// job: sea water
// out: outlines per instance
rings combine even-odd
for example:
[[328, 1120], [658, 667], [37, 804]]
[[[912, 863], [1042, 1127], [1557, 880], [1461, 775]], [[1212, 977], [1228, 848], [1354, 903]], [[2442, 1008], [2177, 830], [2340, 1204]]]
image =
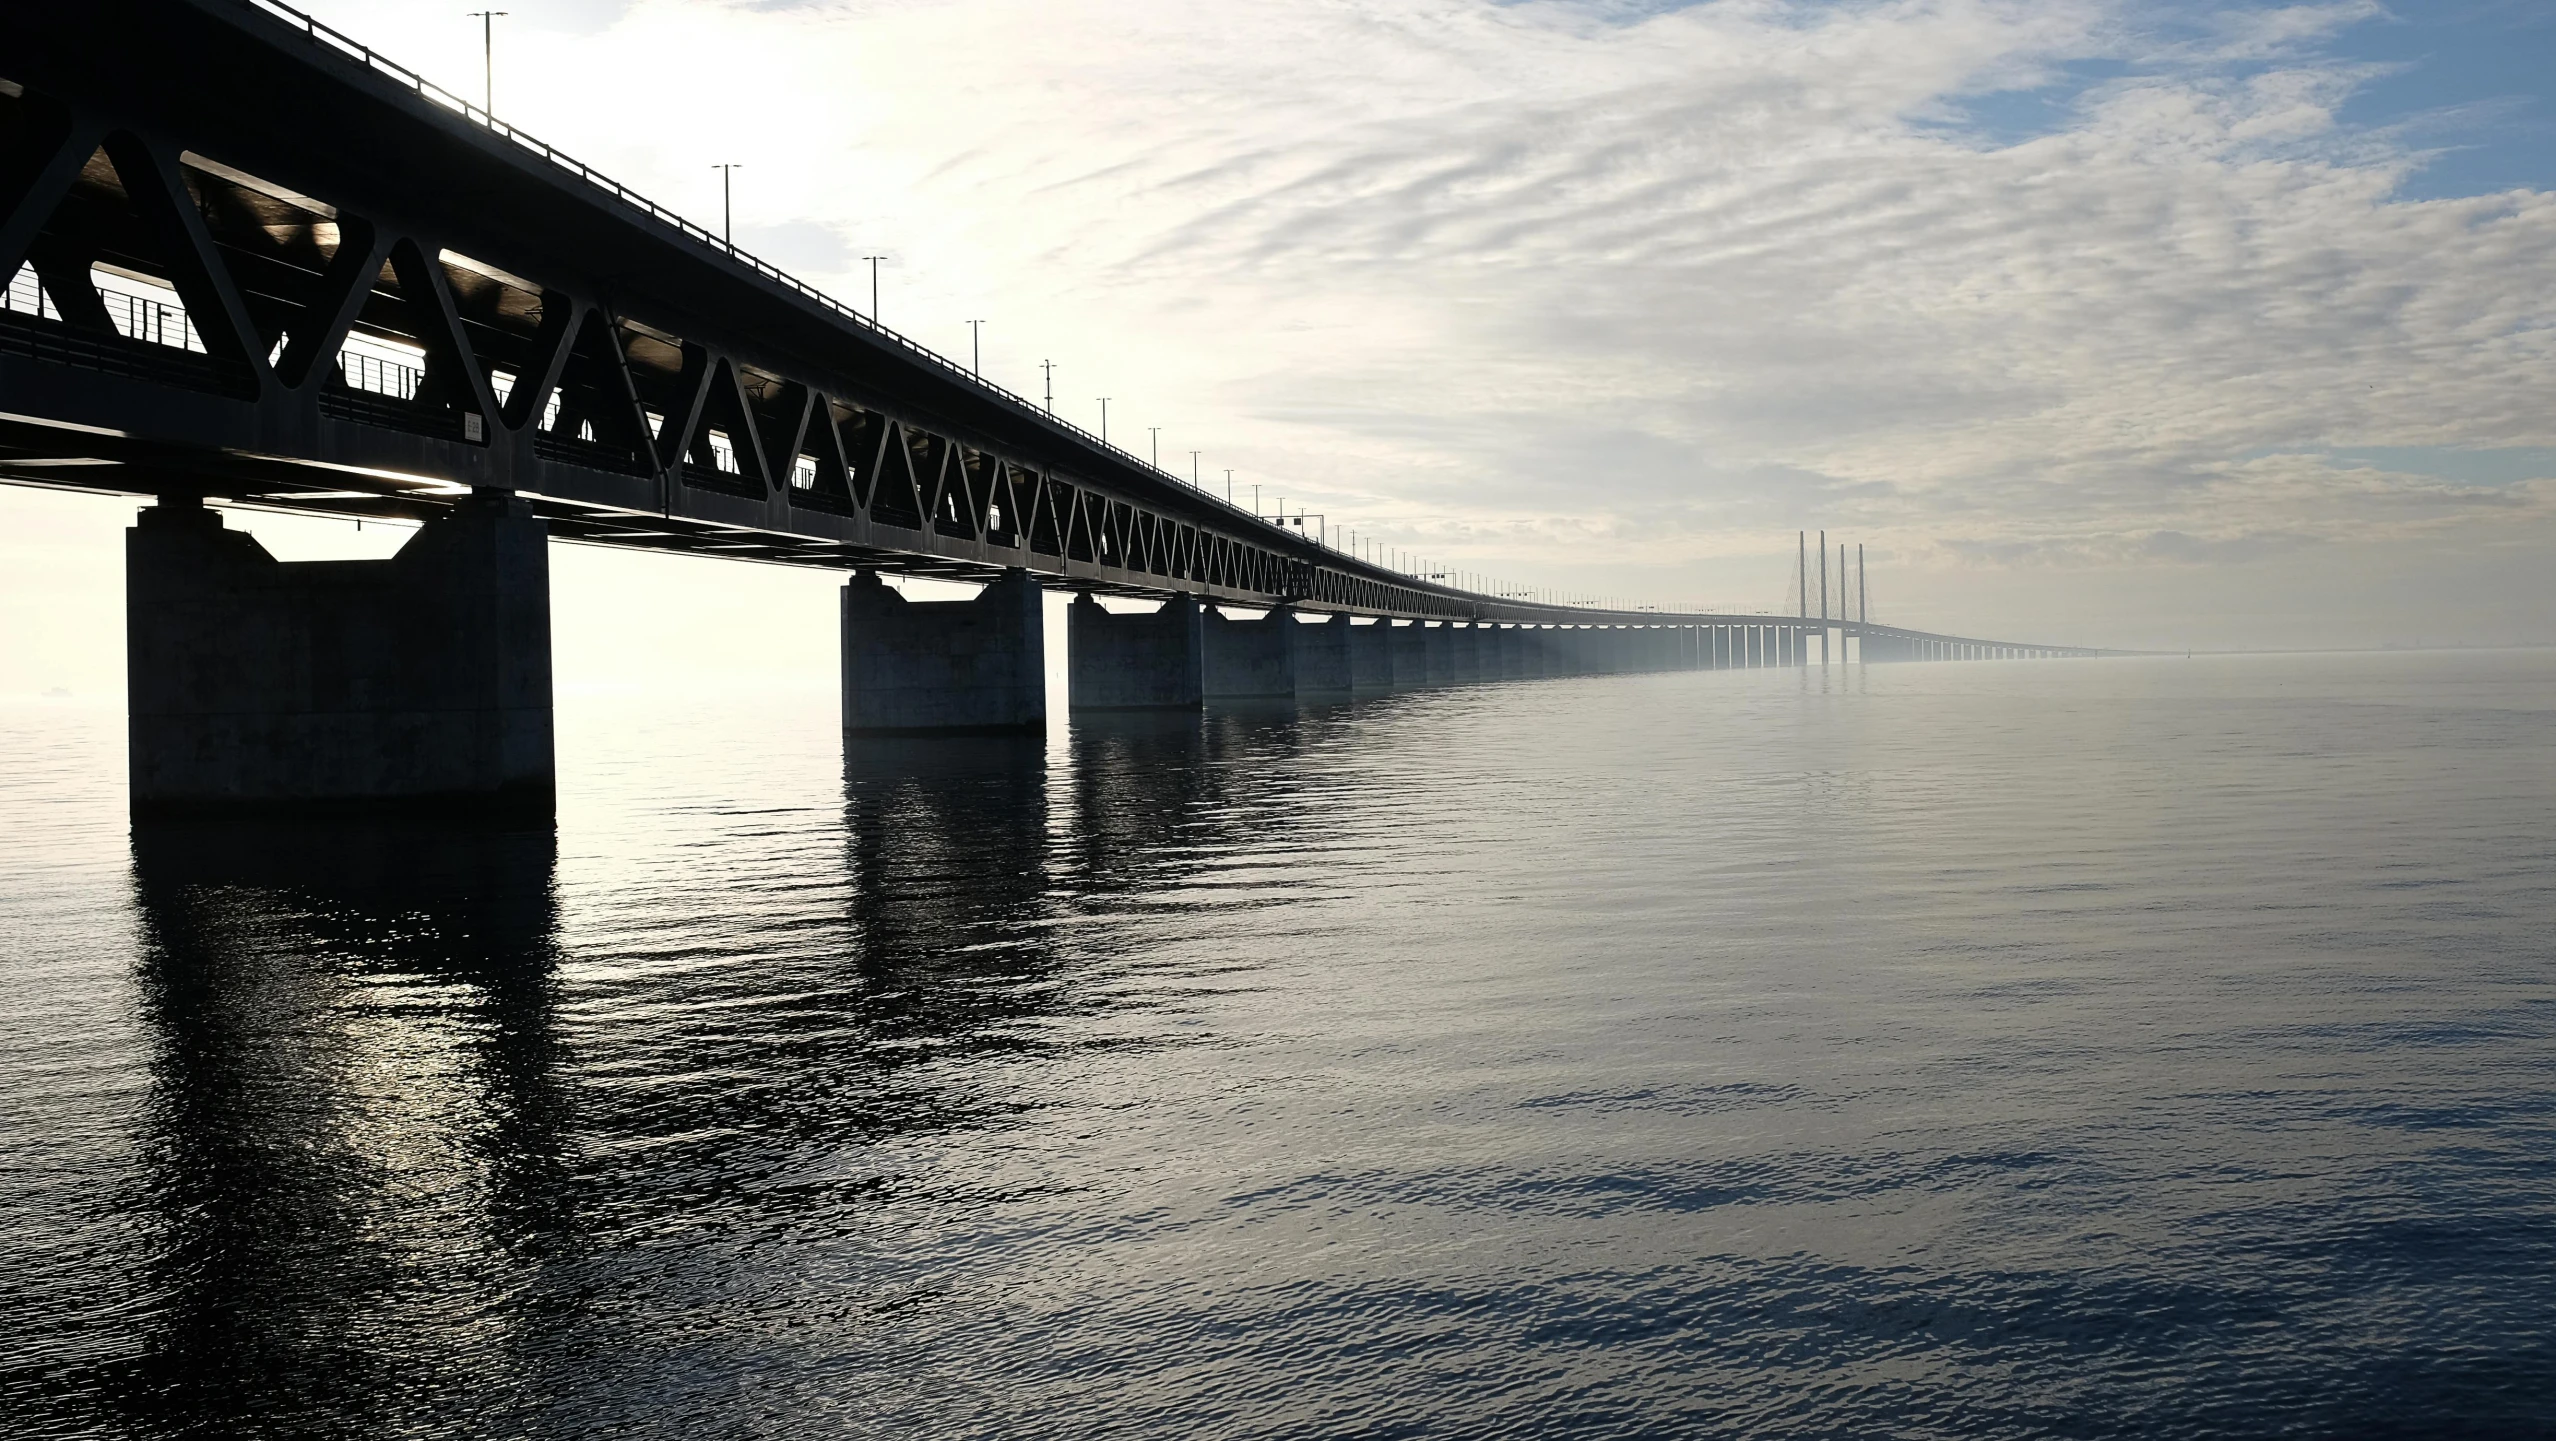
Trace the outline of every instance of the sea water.
[[2511, 652], [1895, 665], [1587, 678], [1408, 693], [1354, 703], [1060, 723], [1044, 741], [844, 742], [828, 695], [566, 697], [556, 831], [359, 821], [133, 828], [124, 813], [120, 714], [53, 701], [0, 713], [0, 1411], [8, 1436], [1922, 1437], [2548, 1434], [2556, 1387], [2556, 653]]

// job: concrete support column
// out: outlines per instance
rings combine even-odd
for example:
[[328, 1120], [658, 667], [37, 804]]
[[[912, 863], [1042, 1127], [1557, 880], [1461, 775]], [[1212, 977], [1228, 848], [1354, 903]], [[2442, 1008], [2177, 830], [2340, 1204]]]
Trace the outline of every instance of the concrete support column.
[[1292, 611], [1280, 612], [1291, 617], [1288, 635], [1295, 652], [1294, 669], [1296, 692], [1299, 696], [1347, 696], [1355, 691], [1352, 618], [1344, 613], [1336, 614], [1319, 624], [1307, 624], [1292, 618]]
[[1369, 624], [1352, 626], [1348, 633], [1351, 686], [1358, 693], [1388, 692], [1396, 687], [1395, 632], [1389, 621], [1379, 620]]
[[284, 563], [192, 500], [146, 508], [127, 535], [127, 634], [130, 796], [136, 814], [315, 804], [419, 804], [551, 814], [555, 779], [545, 525], [512, 495], [486, 491], [424, 525], [391, 560]]
[[1432, 684], [1441, 687], [1462, 684], [1469, 678], [1465, 672], [1465, 650], [1470, 638], [1455, 622], [1444, 622], [1429, 631], [1429, 672]]
[[1026, 571], [1013, 569], [970, 600], [917, 602], [907, 599], [868, 570], [856, 574], [841, 590], [843, 728], [848, 735], [1041, 733], [1046, 725], [1043, 592]]
[[1448, 661], [1448, 683], [1462, 685], [1479, 683], [1485, 678], [1482, 651], [1486, 633], [1480, 625], [1468, 623], [1446, 627], [1441, 633], [1445, 638]]
[[1412, 622], [1392, 625], [1388, 643], [1391, 653], [1394, 681], [1397, 688], [1420, 688], [1433, 683], [1429, 659], [1428, 631], [1422, 622]]
[[1203, 668], [1203, 695], [1210, 698], [1293, 698], [1298, 691], [1296, 632], [1303, 629], [1292, 609], [1280, 607], [1255, 620], [1233, 620], [1211, 606], [1200, 609]]
[[1068, 611], [1069, 705], [1081, 710], [1190, 710], [1202, 706], [1205, 668], [1201, 611], [1194, 596], [1176, 595], [1151, 614], [1115, 614], [1103, 608], [1088, 592], [1078, 596]]
[[1443, 687], [1460, 683], [1459, 660], [1456, 651], [1461, 636], [1452, 622], [1425, 627], [1425, 660], [1428, 683], [1434, 687]]

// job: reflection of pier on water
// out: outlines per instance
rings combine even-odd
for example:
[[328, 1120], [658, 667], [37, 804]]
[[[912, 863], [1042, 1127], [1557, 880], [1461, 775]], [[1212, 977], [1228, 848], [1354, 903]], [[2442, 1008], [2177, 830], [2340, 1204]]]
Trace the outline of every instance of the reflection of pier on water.
[[[1041, 1105], [1038, 1079], [1079, 1052], [1166, 1044], [1113, 966], [1114, 936], [1156, 891], [1167, 901], [1228, 845], [1266, 830], [1233, 778], [1286, 767], [1320, 712], [1118, 715], [1045, 738], [870, 739], [846, 745], [840, 825], [845, 885], [744, 893], [732, 913], [652, 919], [654, 942], [619, 954], [567, 945], [581, 900], [550, 830], [334, 817], [142, 825], [133, 836], [134, 875], [146, 932], [145, 991], [157, 1051], [145, 1133], [152, 1242], [143, 1351], [105, 1380], [98, 1403], [176, 1430], [230, 1415], [369, 1417], [391, 1431], [423, 1417], [538, 1432], [542, 1412], [593, 1417], [665, 1364], [741, 1375], [768, 1338], [718, 1322], [771, 1315], [774, 1291], [812, 1286], [851, 1308], [895, 1306], [920, 1276], [879, 1233], [964, 1204], [920, 1157], [1015, 1130]], [[746, 840], [616, 862], [754, 870]]]

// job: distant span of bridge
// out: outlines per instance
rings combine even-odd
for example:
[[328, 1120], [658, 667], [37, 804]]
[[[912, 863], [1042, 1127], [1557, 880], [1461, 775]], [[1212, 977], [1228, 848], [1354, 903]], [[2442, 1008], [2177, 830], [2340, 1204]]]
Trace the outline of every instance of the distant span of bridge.
[[[1335, 695], [1575, 674], [1868, 661], [2080, 657], [2095, 650], [1937, 634], [1870, 622], [1842, 551], [1802, 548], [1796, 616], [1609, 609], [1476, 592], [1369, 560], [1191, 484], [920, 346], [298, 11], [262, 0], [88, 0], [0, 8], [0, 483], [151, 498], [128, 537], [128, 671], [134, 806], [142, 811], [314, 802], [549, 806], [553, 776], [546, 545], [549, 538], [851, 571], [842, 599], [846, 733], [996, 733], [1044, 726], [1043, 593], [1068, 589], [1069, 698], [1075, 709], [1186, 709], [1219, 698]], [[422, 522], [391, 561], [280, 563], [221, 520], [224, 505]], [[908, 601], [883, 574], [981, 584], [972, 601]], [[1145, 615], [1098, 605], [1099, 595], [1163, 601]]]

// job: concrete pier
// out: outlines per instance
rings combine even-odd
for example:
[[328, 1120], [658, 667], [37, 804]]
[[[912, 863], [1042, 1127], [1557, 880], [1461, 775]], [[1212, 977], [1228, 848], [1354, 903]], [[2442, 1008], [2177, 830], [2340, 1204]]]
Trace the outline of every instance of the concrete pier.
[[1351, 683], [1357, 693], [1382, 693], [1396, 688], [1397, 680], [1393, 626], [1387, 621], [1379, 620], [1370, 624], [1354, 625], [1348, 631]]
[[1477, 632], [1470, 626], [1449, 622], [1429, 630], [1429, 673], [1432, 684], [1441, 686], [1470, 684], [1480, 680]]
[[1401, 689], [1426, 687], [1435, 683], [1429, 657], [1429, 632], [1423, 624], [1416, 622], [1391, 625], [1389, 641], [1395, 687]]
[[1294, 673], [1297, 696], [1346, 696], [1356, 691], [1352, 620], [1348, 614], [1336, 614], [1317, 624], [1306, 624], [1292, 618], [1292, 612], [1280, 612], [1290, 616], [1290, 636], [1295, 652]]
[[485, 492], [423, 526], [391, 560], [285, 563], [190, 499], [146, 509], [126, 536], [130, 801], [137, 815], [301, 805], [416, 806], [550, 814], [555, 778], [545, 526], [519, 499]]
[[1088, 592], [1078, 596], [1068, 610], [1069, 704], [1075, 710], [1195, 710], [1203, 704], [1205, 667], [1202, 615], [1197, 601], [1189, 594], [1176, 595], [1151, 614], [1115, 614], [1105, 610]]
[[1289, 608], [1273, 609], [1257, 620], [1235, 620], [1210, 605], [1199, 610], [1203, 662], [1203, 696], [1210, 698], [1292, 698], [1297, 692], [1297, 652], [1295, 632], [1304, 629]]
[[940, 735], [1037, 733], [1046, 725], [1043, 593], [1026, 571], [1010, 570], [971, 600], [913, 602], [888, 586], [873, 571], [857, 573], [841, 591], [843, 728], [847, 735]]

